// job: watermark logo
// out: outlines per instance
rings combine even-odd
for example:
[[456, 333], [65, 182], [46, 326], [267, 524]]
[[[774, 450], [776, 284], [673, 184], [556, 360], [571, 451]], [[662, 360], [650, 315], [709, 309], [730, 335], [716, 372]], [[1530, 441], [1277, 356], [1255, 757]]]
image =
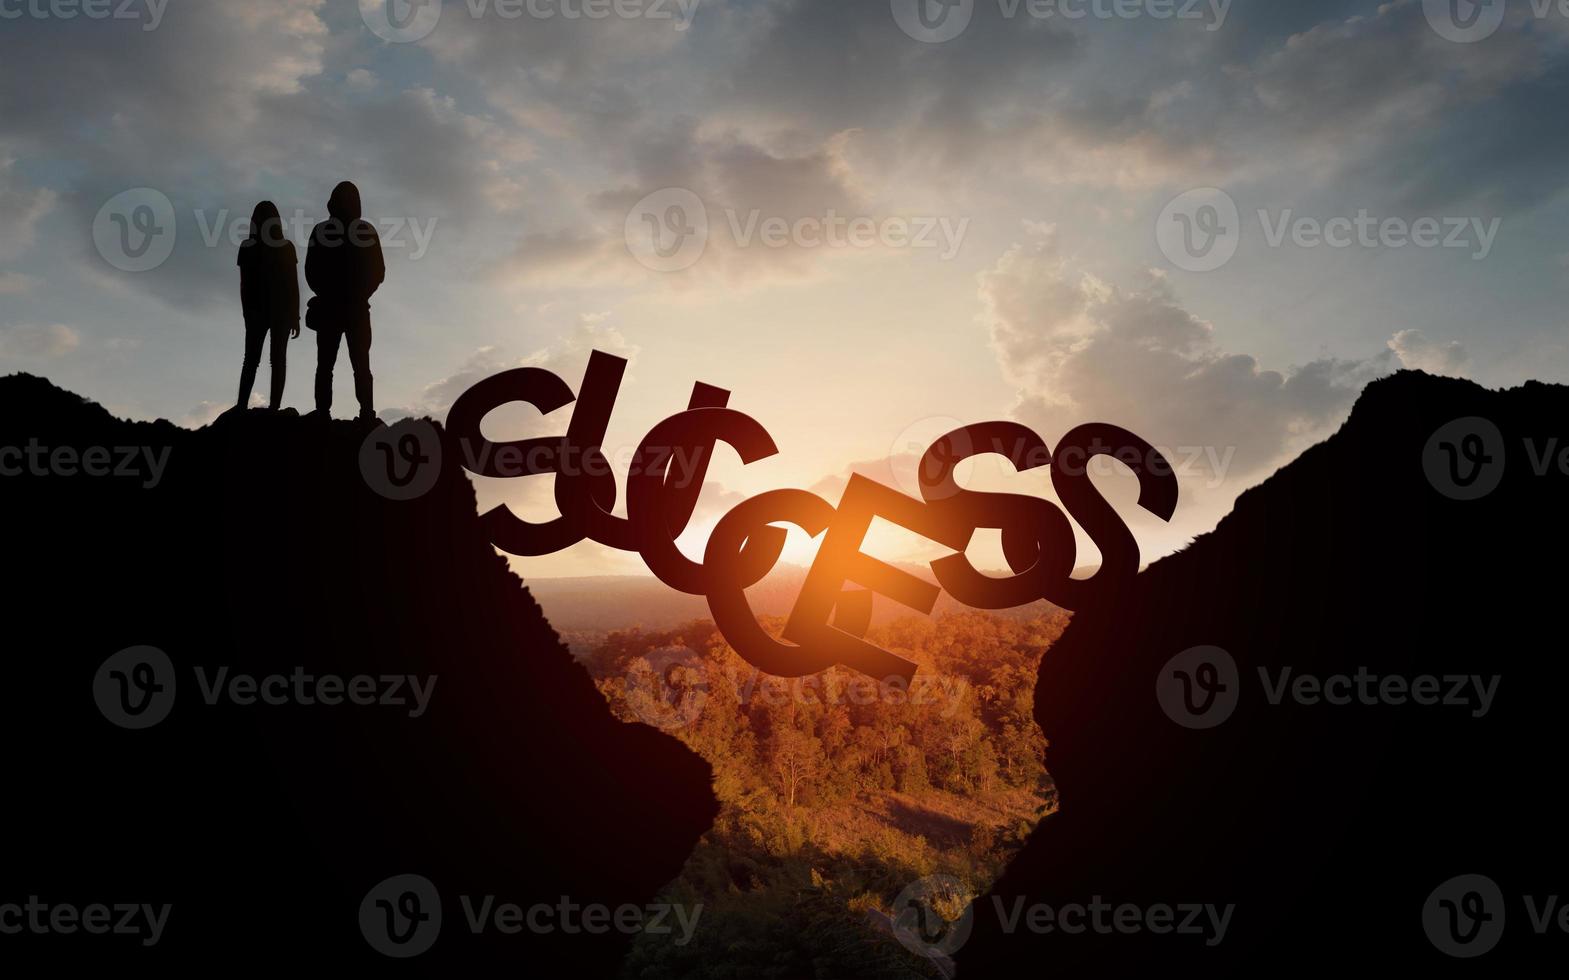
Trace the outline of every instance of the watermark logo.
[[[933, 416], [911, 423], [895, 436], [885, 456], [890, 461], [892, 477], [896, 486], [907, 495], [922, 498], [921, 482], [935, 482], [944, 467], [958, 461], [953, 470], [958, 486], [966, 485], [974, 465], [968, 458], [975, 448], [961, 421], [951, 416]], [[917, 461], [913, 468], [903, 467], [902, 461], [913, 458]], [[937, 451], [928, 461], [927, 449], [937, 446]]]
[[359, 453], [359, 462], [362, 475], [368, 486], [378, 494], [390, 500], [403, 501], [419, 498], [435, 487], [441, 471], [442, 451], [440, 436], [433, 423], [424, 419], [404, 419], [391, 426], [378, 426], [366, 436]]
[[1240, 694], [1240, 678], [1235, 660], [1227, 651], [1217, 646], [1196, 646], [1183, 651], [1169, 660], [1156, 677], [1156, 697], [1163, 711], [1176, 723], [1186, 728], [1201, 730], [1215, 727], [1227, 720], [1235, 710]]
[[[464, 0], [454, 7], [476, 21], [489, 18], [510, 21], [526, 18], [537, 21], [598, 21], [613, 18], [620, 20], [673, 21], [675, 31], [683, 32], [691, 28], [701, 0]], [[359, 0], [362, 20], [375, 36], [391, 43], [409, 43], [423, 40], [433, 32], [442, 17], [443, 0]]]
[[1496, 489], [1502, 478], [1505, 465], [1505, 445], [1501, 432], [1492, 421], [1480, 417], [1465, 417], [1451, 421], [1434, 432], [1425, 445], [1422, 457], [1422, 466], [1429, 482], [1438, 492], [1453, 500], [1465, 501], [1476, 500], [1486, 496]]
[[803, 705], [853, 705], [886, 704], [936, 708], [942, 718], [951, 717], [962, 705], [971, 692], [969, 679], [963, 676], [922, 672], [913, 678], [893, 675], [878, 679], [862, 673], [849, 674], [832, 670], [822, 673], [790, 678], [767, 674], [754, 668], [744, 673], [730, 672], [729, 677], [742, 705], [756, 703], [777, 706], [793, 703]]
[[708, 700], [710, 688], [709, 670], [706, 660], [690, 648], [682, 646], [666, 646], [634, 659], [624, 678], [625, 701], [638, 718], [647, 724], [668, 731], [685, 727], [699, 718]]
[[369, 675], [310, 674], [303, 666], [296, 666], [290, 674], [276, 673], [259, 676], [243, 672], [235, 673], [226, 665], [211, 671], [199, 665], [193, 669], [203, 704], [214, 707], [224, 702], [237, 707], [270, 706], [336, 707], [342, 705], [404, 708], [409, 719], [419, 719], [428, 710], [439, 675], [395, 674]]
[[1423, 0], [1423, 12], [1430, 26], [1442, 39], [1458, 43], [1471, 43], [1483, 40], [1493, 35], [1502, 24], [1506, 14], [1506, 0]]
[[1015, 934], [1021, 926], [1031, 933], [1069, 935], [1167, 935], [1201, 940], [1206, 947], [1215, 947], [1223, 942], [1236, 909], [1235, 903], [1154, 903], [1146, 905], [1128, 902], [1114, 903], [1097, 894], [1087, 902], [1073, 902], [1057, 905], [1042, 903], [1026, 904], [1023, 897], [1015, 898], [1011, 908], [1005, 906], [1001, 896], [993, 895], [992, 900], [1003, 934]]
[[71, 935], [79, 933], [97, 936], [105, 935], [138, 937], [143, 947], [152, 947], [158, 944], [168, 923], [172, 905], [168, 903], [156, 906], [144, 903], [92, 903], [84, 905], [46, 902], [34, 894], [24, 903], [8, 902], [0, 904], [0, 935], [15, 935], [26, 933], [37, 935]]
[[31, 437], [25, 446], [0, 446], [0, 477], [73, 477], [132, 479], [139, 481], [143, 489], [153, 490], [160, 484], [169, 462], [173, 447], [133, 446], [90, 446], [81, 448], [70, 446], [48, 446]]
[[1234, 256], [1240, 243], [1241, 221], [1235, 200], [1223, 190], [1211, 186], [1187, 191], [1168, 202], [1157, 218], [1155, 229], [1156, 241], [1163, 254], [1176, 266], [1189, 272], [1208, 272], [1222, 267]]
[[1477, 874], [1466, 874], [1452, 878], [1438, 886], [1428, 897], [1422, 911], [1423, 926], [1430, 940], [1437, 949], [1451, 957], [1466, 958], [1480, 956], [1493, 948], [1502, 936], [1505, 923], [1505, 903], [1499, 886], [1488, 877]]
[[966, 30], [973, 16], [975, 0], [890, 0], [892, 16], [899, 27], [912, 39], [925, 43], [942, 43], [956, 38]]
[[960, 879], [948, 874], [935, 874], [921, 878], [904, 888], [894, 899], [891, 912], [893, 933], [901, 944], [916, 954], [928, 957], [951, 956], [967, 942], [973, 929], [974, 915], [969, 889]]
[[683, 188], [667, 188], [644, 197], [627, 215], [625, 233], [628, 250], [641, 264], [656, 271], [669, 272], [688, 268], [701, 258], [714, 230], [728, 231], [733, 248], [797, 249], [801, 250], [940, 249], [941, 260], [953, 259], [962, 247], [971, 220], [967, 217], [842, 214], [834, 207], [814, 214], [766, 214], [760, 209], [722, 208], [723, 222], [710, 219], [707, 206], [695, 193]]
[[[1298, 214], [1293, 208], [1256, 210], [1263, 243], [1267, 248], [1336, 249], [1362, 248], [1372, 250], [1431, 249], [1466, 250], [1473, 261], [1484, 261], [1491, 253], [1503, 220], [1498, 216], [1379, 216], [1364, 206], [1351, 213], [1322, 217]], [[1206, 187], [1183, 192], [1166, 204], [1157, 218], [1155, 232], [1158, 247], [1172, 264], [1189, 272], [1208, 272], [1222, 267], [1234, 257], [1241, 243], [1242, 223], [1235, 200], [1223, 190]]]
[[24, 19], [72, 21], [79, 17], [90, 20], [140, 21], [144, 32], [156, 30], [162, 22], [169, 0], [0, 0], [0, 21]]
[[[1487, 717], [1502, 684], [1500, 675], [1460, 674], [1381, 674], [1361, 665], [1352, 672], [1317, 674], [1286, 665], [1273, 668], [1261, 665], [1256, 670], [1264, 704], [1276, 708], [1289, 703], [1308, 708], [1410, 706], [1466, 709], [1474, 720]], [[1206, 729], [1218, 726], [1232, 716], [1241, 695], [1243, 677], [1230, 653], [1216, 646], [1199, 646], [1182, 651], [1163, 666], [1156, 678], [1156, 699], [1170, 719], [1188, 729]]]
[[143, 187], [125, 191], [108, 200], [98, 212], [91, 228], [96, 249], [104, 260], [121, 271], [135, 273], [149, 271], [162, 265], [172, 254], [177, 238], [176, 216], [173, 204], [167, 196], [155, 189]]
[[[1060, 20], [1074, 22], [1090, 19], [1099, 21], [1148, 19], [1159, 20], [1204, 21], [1204, 30], [1213, 32], [1224, 26], [1232, 0], [995, 0], [1000, 20], [1010, 22], [1022, 15], [1030, 21]], [[974, 16], [975, 0], [889, 0], [894, 20], [909, 37], [925, 43], [942, 43], [956, 38], [966, 30]]]
[[[311, 232], [328, 216], [309, 214], [305, 209], [298, 208], [280, 215], [280, 225], [263, 229], [262, 234], [273, 245], [287, 240], [301, 250], [315, 243], [331, 249], [346, 244], [353, 247], [368, 247], [373, 244], [389, 254], [408, 253], [408, 261], [419, 261], [427, 254], [435, 233], [438, 217], [423, 219], [413, 216], [366, 216], [346, 228], [332, 224], [325, 225], [313, 241]], [[197, 208], [192, 214], [203, 245], [212, 249], [224, 244], [237, 248], [249, 239], [251, 230], [249, 217], [226, 208], [213, 209]]]
[[92, 687], [94, 701], [105, 718], [119, 727], [134, 730], [149, 728], [164, 720], [172, 709], [176, 693], [176, 673], [168, 655], [156, 647], [142, 645], [123, 649], [105, 660], [95, 675]]
[[393, 958], [409, 958], [422, 954], [431, 948], [440, 933], [442, 922], [441, 897], [430, 879], [416, 874], [402, 874], [389, 877], [372, 888], [362, 901], [359, 910], [360, 928], [368, 944], [378, 952]]
[[410, 43], [422, 40], [434, 31], [442, 15], [443, 0], [359, 0], [360, 13], [365, 26], [378, 37], [390, 43]]
[[707, 212], [703, 200], [686, 188], [664, 188], [642, 198], [627, 214], [624, 230], [626, 243], [631, 255], [641, 264], [655, 271], [672, 272], [689, 268], [701, 258], [706, 248], [709, 231]]
[[[1007, 936], [1023, 931], [1040, 935], [1123, 935], [1146, 934], [1202, 941], [1207, 948], [1222, 944], [1236, 912], [1236, 903], [1191, 902], [1181, 903], [1160, 902], [1148, 904], [1111, 901], [1098, 894], [1087, 900], [1059, 904], [1029, 903], [1021, 896], [1008, 903], [999, 895], [993, 895], [985, 913], [995, 915], [998, 929]], [[944, 874], [936, 874], [919, 879], [901, 891], [892, 904], [893, 934], [912, 952], [933, 959], [949, 957], [965, 944], [973, 929], [976, 910], [969, 891], [960, 879]]]
[[652, 903], [645, 907], [625, 903], [614, 908], [602, 903], [579, 903], [563, 894], [554, 905], [540, 902], [525, 907], [517, 902], [498, 901], [496, 895], [473, 896], [465, 894], [459, 897], [468, 930], [473, 936], [489, 932], [507, 935], [533, 934], [604, 935], [613, 931], [626, 935], [673, 935], [672, 944], [679, 947], [690, 943], [703, 911], [701, 902], [691, 906], [666, 903]]
[[[228, 665], [211, 669], [197, 664], [192, 670], [202, 704], [212, 708], [224, 704], [240, 708], [256, 706], [336, 707], [344, 705], [403, 708], [410, 719], [422, 718], [430, 706], [439, 675], [359, 674], [350, 676], [308, 673], [302, 665], [290, 672], [261, 675], [233, 672]], [[168, 655], [152, 646], [134, 646], [114, 654], [101, 665], [93, 680], [93, 698], [101, 713], [114, 724], [127, 729], [146, 729], [163, 721], [171, 711], [177, 689], [176, 672]]]

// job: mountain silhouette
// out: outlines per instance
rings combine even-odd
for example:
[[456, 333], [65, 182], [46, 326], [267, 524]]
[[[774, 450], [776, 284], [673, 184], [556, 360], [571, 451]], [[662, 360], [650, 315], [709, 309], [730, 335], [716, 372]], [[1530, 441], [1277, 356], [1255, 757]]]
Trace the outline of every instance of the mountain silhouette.
[[[582, 977], [614, 976], [633, 935], [595, 929], [561, 904], [647, 907], [718, 813], [707, 764], [655, 728], [620, 723], [479, 529], [472, 488], [450, 453], [428, 493], [404, 500], [378, 494], [359, 463], [374, 426], [252, 411], [232, 413], [200, 431], [117, 420], [101, 407], [26, 374], [0, 378], [0, 447], [9, 447], [0, 492], [9, 527], [7, 679], [0, 725], [8, 751], [1, 905], [169, 904], [160, 939], [149, 946], [133, 935], [60, 936], [55, 928], [0, 937], [0, 960], [10, 964], [92, 961], [225, 964], [234, 969], [389, 968], [450, 976], [454, 964], [530, 969], [565, 961]], [[405, 889], [376, 887], [406, 874], [431, 882], [442, 910], [433, 945], [416, 957], [387, 959], [369, 939], [361, 919], [418, 910], [430, 928], [432, 904], [405, 905]], [[139, 646], [161, 650], [173, 671], [172, 693], [154, 693], [137, 652], [117, 669], [110, 657]], [[496, 928], [503, 905], [552, 907], [550, 932]], [[169, 695], [168, 715], [150, 727], [124, 728], [109, 716], [135, 702], [140, 710]]]
[[[1040, 825], [1001, 879], [971, 906], [973, 930], [956, 953], [960, 977], [1012, 976], [1027, 968], [1057, 976], [1322, 976], [1351, 967], [1447, 975], [1562, 959], [1569, 941], [1556, 919], [1539, 936], [1531, 919], [1569, 886], [1561, 786], [1566, 669], [1561, 640], [1569, 389], [1537, 383], [1495, 392], [1464, 381], [1405, 371], [1368, 386], [1341, 430], [1239, 498], [1233, 513], [1183, 551], [1155, 562], [1108, 608], [1081, 609], [1042, 662], [1035, 706], [1063, 807]], [[1496, 678], [1491, 707], [1432, 704], [1310, 703], [1279, 693], [1285, 667], [1320, 680], [1365, 670], [1376, 702], [1384, 676], [1441, 678], [1423, 697], [1449, 697], [1452, 676]], [[1064, 931], [1060, 910], [1095, 902], [1132, 905], [1125, 922], [1165, 925], [1164, 935], [1136, 925]], [[1188, 905], [1234, 906], [1225, 934], [1175, 931]], [[1139, 918], [1158, 904], [1172, 907], [1176, 920]], [[1209, 651], [1179, 654], [1217, 646], [1235, 662], [1234, 675]]]

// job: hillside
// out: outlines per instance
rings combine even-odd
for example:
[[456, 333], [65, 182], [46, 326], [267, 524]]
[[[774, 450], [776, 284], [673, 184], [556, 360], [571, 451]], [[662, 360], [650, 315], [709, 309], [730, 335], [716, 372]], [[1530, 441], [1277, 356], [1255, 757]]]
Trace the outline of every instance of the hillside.
[[[961, 977], [1000, 977], [1022, 962], [1050, 963], [1054, 977], [1148, 975], [1325, 976], [1351, 963], [1447, 976], [1478, 964], [1442, 955], [1424, 931], [1424, 908], [1440, 884], [1467, 873], [1495, 880], [1509, 911], [1501, 944], [1487, 957], [1488, 972], [1563, 955], [1565, 936], [1535, 936], [1522, 897], [1562, 893], [1566, 851], [1556, 764], [1567, 670], [1553, 629], [1561, 604], [1569, 479], [1558, 455], [1569, 443], [1569, 389], [1533, 383], [1503, 392], [1406, 371], [1368, 386], [1343, 429], [1240, 498], [1233, 513], [1185, 551], [1154, 563], [1111, 608], [1076, 610], [1070, 628], [1043, 660], [1034, 713], [1051, 746], [1047, 760], [1060, 791], [1061, 810], [1042, 823], [992, 893], [975, 902], [974, 933], [958, 955]], [[1234, 904], [1234, 918], [1223, 941], [1208, 946], [1200, 935], [1006, 931], [995, 908], [1086, 903], [1097, 895], [1109, 902]], [[1498, 487], [1474, 500], [1444, 494], [1440, 429], [1466, 417], [1482, 417], [1498, 428], [1481, 443], [1454, 438], [1467, 460], [1486, 456]], [[1235, 672], [1206, 652], [1222, 691], [1198, 715], [1219, 710], [1212, 728], [1185, 727], [1167, 713], [1178, 674], [1202, 681], [1198, 661], [1172, 658], [1199, 645], [1220, 647], [1235, 660]], [[1373, 703], [1328, 704], [1292, 695], [1270, 703], [1281, 678], [1355, 676], [1360, 669], [1375, 677]], [[1440, 699], [1451, 696], [1455, 678], [1482, 678], [1496, 693], [1490, 704], [1393, 703], [1398, 687], [1426, 676], [1439, 678]]]
[[[63, 946], [46, 935], [5, 936], [6, 962], [18, 976], [54, 972], [72, 957], [111, 960], [134, 953], [160, 965], [243, 962], [246, 968], [297, 971], [308, 963], [356, 973], [390, 964], [362, 935], [361, 908], [378, 915], [373, 886], [396, 875], [418, 874], [435, 885], [444, 913], [435, 945], [407, 966], [435, 975], [569, 958], [582, 976], [612, 976], [632, 937], [626, 934], [469, 932], [465, 904], [560, 902], [646, 905], [675, 873], [717, 812], [708, 764], [656, 730], [617, 722], [522, 585], [479, 532], [472, 488], [449, 453], [430, 492], [407, 501], [374, 493], [358, 465], [366, 427], [250, 412], [196, 431], [116, 420], [100, 407], [28, 375], [0, 378], [0, 447], [39, 447], [43, 464], [0, 479], [12, 573], [7, 582], [7, 661], [0, 728], [8, 753], [4, 901], [141, 902], [171, 906], [160, 942], [148, 948], [117, 934]], [[116, 681], [131, 704], [170, 697], [168, 717], [138, 731], [114, 723]], [[116, 673], [110, 655], [143, 644], [162, 650], [172, 671], [143, 686], [139, 664]], [[114, 463], [102, 476], [82, 471], [101, 448]], [[358, 677], [371, 677], [366, 704], [345, 699]], [[123, 455], [141, 470], [115, 474]]]

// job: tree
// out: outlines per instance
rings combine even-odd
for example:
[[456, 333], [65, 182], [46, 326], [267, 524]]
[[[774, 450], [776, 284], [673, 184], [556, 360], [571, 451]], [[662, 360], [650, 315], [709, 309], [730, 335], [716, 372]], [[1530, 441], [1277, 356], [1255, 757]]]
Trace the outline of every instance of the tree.
[[798, 795], [804, 784], [816, 777], [821, 770], [824, 761], [821, 741], [802, 731], [782, 718], [777, 719], [767, 743], [767, 755], [768, 763], [785, 805], [792, 808], [796, 805]]

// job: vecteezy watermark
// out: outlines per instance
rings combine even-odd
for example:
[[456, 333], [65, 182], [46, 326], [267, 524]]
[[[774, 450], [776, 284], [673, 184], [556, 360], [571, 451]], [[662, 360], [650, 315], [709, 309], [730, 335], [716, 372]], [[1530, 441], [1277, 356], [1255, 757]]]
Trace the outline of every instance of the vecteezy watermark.
[[172, 255], [178, 235], [174, 205], [166, 195], [155, 189], [142, 187], [121, 192], [105, 202], [95, 217], [92, 228], [94, 246], [106, 262], [123, 272], [144, 272], [158, 267]]
[[381, 496], [398, 501], [411, 500], [422, 496], [434, 487], [440, 475], [442, 462], [442, 447], [439, 433], [430, 421], [423, 419], [403, 419], [391, 426], [377, 426], [366, 437], [358, 454], [362, 476], [369, 487]]
[[[1423, 0], [1422, 4], [1425, 17], [1433, 31], [1446, 40], [1458, 43], [1471, 43], [1484, 40], [1497, 32], [1504, 22], [1507, 12], [1507, 0]], [[1540, 21], [1556, 12], [1569, 18], [1569, 0], [1528, 0], [1533, 17]]]
[[956, 675], [942, 675], [924, 672], [910, 678], [894, 675], [879, 679], [863, 674], [831, 670], [823, 673], [790, 678], [766, 674], [752, 667], [741, 677], [733, 679], [741, 704], [760, 703], [771, 707], [789, 704], [833, 706], [883, 704], [935, 708], [940, 717], [949, 718], [957, 711], [971, 691], [970, 679]]
[[[1501, 888], [1489, 877], [1479, 874], [1463, 874], [1443, 882], [1429, 895], [1422, 909], [1422, 922], [1429, 939], [1441, 951], [1456, 958], [1470, 958], [1480, 956], [1492, 950], [1502, 937], [1506, 923], [1506, 902]], [[1542, 936], [1554, 931], [1569, 935], [1569, 905], [1564, 904], [1560, 895], [1550, 894], [1539, 898], [1532, 895], [1521, 896], [1530, 929], [1535, 936]]]
[[[1464, 501], [1477, 500], [1490, 495], [1501, 483], [1507, 459], [1507, 444], [1497, 426], [1489, 419], [1473, 416], [1456, 419], [1437, 429], [1424, 446], [1422, 457], [1423, 470], [1433, 488], [1448, 498]], [[1536, 438], [1527, 436], [1521, 440], [1524, 457], [1531, 473], [1538, 477], [1569, 476], [1569, 446], [1562, 446], [1559, 437]]]
[[944, 216], [898, 216], [842, 215], [831, 207], [818, 214], [792, 215], [766, 214], [760, 209], [723, 208], [724, 222], [712, 224], [704, 200], [686, 188], [664, 188], [645, 196], [629, 210], [623, 227], [629, 253], [641, 264], [656, 271], [671, 272], [689, 268], [703, 256], [715, 229], [728, 233], [731, 244], [738, 249], [759, 246], [772, 249], [940, 249], [939, 258], [949, 260], [959, 253], [970, 219]]
[[[433, 675], [360, 674], [346, 677], [338, 674], [311, 674], [298, 665], [289, 673], [255, 674], [233, 673], [228, 665], [210, 669], [197, 664], [192, 669], [203, 704], [211, 707], [225, 702], [236, 707], [298, 705], [331, 707], [345, 705], [395, 707], [405, 709], [409, 718], [419, 718], [427, 711], [439, 676]], [[165, 651], [146, 645], [125, 648], [106, 659], [95, 675], [92, 687], [93, 699], [107, 720], [125, 729], [151, 728], [169, 716], [178, 686], [176, 669]]]
[[1225, 191], [1210, 186], [1187, 191], [1168, 202], [1157, 217], [1155, 232], [1158, 247], [1173, 264], [1187, 271], [1205, 272], [1220, 268], [1234, 256], [1240, 242], [1241, 222], [1236, 203]]
[[1240, 681], [1235, 661], [1228, 652], [1218, 646], [1191, 647], [1178, 654], [1165, 664], [1156, 679], [1156, 697], [1162, 708], [1171, 719], [1186, 728], [1195, 729], [1213, 728], [1228, 719], [1236, 708], [1240, 694]]
[[1496, 883], [1483, 875], [1467, 874], [1452, 878], [1438, 886], [1428, 897], [1422, 909], [1423, 927], [1434, 946], [1448, 955], [1459, 958], [1476, 957], [1492, 949], [1501, 938], [1505, 923], [1505, 905], [1502, 893]]
[[172, 450], [170, 446], [97, 446], [81, 447], [45, 445], [31, 437], [25, 446], [0, 446], [0, 477], [81, 477], [139, 480], [144, 489], [156, 489], [164, 476]]
[[916, 880], [902, 890], [893, 900], [890, 917], [893, 934], [906, 948], [919, 955], [930, 957], [947, 957], [958, 951], [969, 938], [974, 926], [973, 893], [960, 879], [948, 874], [933, 874]]
[[499, 478], [514, 478], [550, 472], [571, 478], [603, 479], [624, 471], [629, 478], [656, 471], [664, 477], [664, 485], [671, 490], [691, 487], [699, 481], [712, 457], [711, 449], [699, 446], [621, 445], [612, 449], [571, 445], [552, 445], [534, 441], [526, 446], [514, 443], [499, 445], [458, 436], [457, 441], [461, 459], [468, 470]]
[[[384, 250], [398, 251], [410, 249], [408, 259], [418, 261], [426, 255], [434, 235], [438, 218], [433, 216], [427, 219], [405, 216], [367, 217], [363, 220], [375, 231], [375, 239], [359, 230], [364, 227], [356, 223], [349, 226], [339, 236], [330, 227], [323, 229], [322, 244], [332, 248], [342, 243], [354, 246], [377, 244]], [[222, 245], [237, 248], [250, 236], [250, 217], [222, 208], [212, 212], [205, 209], [194, 209], [192, 213], [204, 246], [214, 248]], [[281, 227], [264, 229], [262, 234], [274, 236], [277, 241], [288, 240], [302, 249], [309, 243], [311, 230], [327, 218], [298, 208], [287, 214], [280, 214]]]
[[[471, 935], [496, 934], [507, 936], [530, 934], [604, 935], [608, 933], [670, 935], [680, 930], [673, 943], [682, 947], [691, 941], [703, 910], [702, 904], [654, 903], [644, 906], [625, 904], [613, 907], [600, 903], [579, 903], [564, 895], [554, 903], [539, 902], [528, 905], [504, 901], [492, 894], [477, 896], [463, 894], [458, 896], [465, 926]], [[417, 874], [399, 874], [384, 880], [369, 890], [358, 909], [361, 933], [372, 948], [390, 957], [409, 958], [427, 951], [439, 937], [443, 923], [441, 895], [432, 881]]]
[[366, 27], [379, 38], [390, 43], [409, 43], [423, 40], [437, 28], [446, 7], [459, 9], [475, 20], [490, 18], [507, 21], [525, 19], [544, 21], [597, 21], [613, 18], [621, 20], [672, 21], [674, 30], [685, 31], [690, 28], [702, 0], [461, 0], [359, 0], [361, 16]]
[[[1021, 16], [1037, 21], [1057, 19], [1072, 22], [1089, 19], [1102, 21], [1139, 19], [1201, 21], [1206, 31], [1217, 31], [1224, 25], [1233, 0], [995, 0], [1000, 18], [1009, 22]], [[894, 22], [911, 38], [926, 43], [941, 43], [955, 39], [967, 29], [973, 18], [978, 0], [889, 0]]]
[[[1484, 261], [1490, 254], [1503, 219], [1475, 216], [1379, 217], [1362, 207], [1353, 214], [1323, 218], [1298, 215], [1291, 207], [1272, 213], [1268, 208], [1256, 211], [1266, 248], [1279, 248], [1288, 244], [1297, 248], [1432, 249], [1465, 249], [1473, 261]], [[1236, 254], [1242, 238], [1243, 223], [1235, 201], [1226, 191], [1210, 187], [1188, 190], [1167, 202], [1157, 218], [1154, 232], [1158, 247], [1172, 264], [1189, 272], [1208, 272], [1224, 266]]]
[[[1006, 903], [1002, 896], [993, 895], [988, 911], [995, 914], [1000, 931], [1010, 936], [1022, 930], [1037, 934], [1080, 935], [1084, 934], [1117, 935], [1149, 934], [1201, 940], [1206, 947], [1218, 946], [1225, 938], [1235, 911], [1235, 903], [1154, 903], [1112, 902], [1096, 894], [1087, 901], [1055, 904], [1027, 902], [1022, 896]], [[922, 877], [901, 891], [893, 902], [891, 916], [894, 936], [911, 951], [927, 957], [950, 956], [964, 945], [973, 930], [976, 909], [963, 882], [950, 875], [938, 874]]]
[[[1302, 707], [1339, 707], [1416, 706], [1466, 709], [1475, 720], [1486, 717], [1496, 699], [1501, 679], [1498, 675], [1449, 674], [1407, 675], [1375, 672], [1363, 666], [1350, 673], [1316, 674], [1296, 671], [1293, 666], [1267, 667], [1255, 668], [1266, 705], [1277, 707], [1288, 701]], [[1177, 724], [1190, 729], [1210, 729], [1224, 722], [1234, 712], [1242, 692], [1242, 677], [1232, 656], [1219, 646], [1199, 646], [1182, 651], [1163, 665], [1156, 678], [1156, 698], [1163, 711]]]
[[[95, 248], [103, 259], [118, 270], [135, 273], [155, 270], [170, 258], [179, 238], [178, 216], [172, 201], [160, 190], [142, 187], [124, 191], [107, 200], [96, 215], [91, 229]], [[365, 218], [382, 250], [397, 253], [406, 251], [411, 262], [426, 256], [439, 219], [402, 216], [369, 217]], [[194, 208], [190, 214], [204, 248], [239, 247], [250, 235], [250, 218], [225, 208], [213, 210]], [[326, 216], [313, 216], [301, 208], [281, 216], [280, 227], [263, 229], [263, 234], [294, 243], [298, 249], [307, 246], [312, 228]], [[355, 224], [342, 237], [350, 245], [356, 244], [362, 226]], [[323, 244], [334, 245], [338, 242], [323, 238]]]
[[427, 951], [434, 943], [439, 935], [442, 923], [442, 906], [439, 892], [428, 878], [414, 874], [400, 874], [387, 878], [372, 888], [361, 902], [358, 918], [362, 934], [371, 947], [384, 955], [395, 958], [409, 958]]
[[708, 662], [697, 652], [683, 646], [665, 646], [633, 659], [623, 678], [624, 700], [635, 715], [646, 724], [668, 731], [685, 727], [698, 719], [707, 703], [711, 688]]
[[0, 0], [0, 20], [15, 20], [24, 19], [69, 21], [77, 19], [131, 21], [140, 22], [143, 32], [155, 30], [161, 23], [169, 0]]
[[168, 923], [172, 905], [165, 903], [157, 906], [143, 903], [90, 903], [83, 905], [45, 901], [36, 896], [29, 896], [25, 903], [10, 902], [0, 903], [0, 935], [59, 935], [126, 936], [137, 937], [143, 947], [154, 947], [160, 940]]
[[[1491, 420], [1478, 417], [1464, 417], [1449, 422], [1434, 432], [1423, 448], [1422, 466], [1430, 484], [1444, 496], [1457, 500], [1477, 500], [1490, 494], [1501, 482], [1505, 466], [1505, 445], [1501, 432]], [[1569, 450], [1565, 451], [1563, 461], [1569, 465]]]
[[175, 670], [167, 654], [155, 647], [142, 645], [123, 649], [105, 660], [95, 675], [92, 687], [93, 698], [101, 713], [113, 724], [133, 730], [151, 727], [162, 721], [172, 709], [177, 687]]
[[1052, 905], [1041, 903], [1027, 905], [1022, 897], [1016, 898], [1010, 908], [1006, 908], [1000, 895], [991, 897], [1005, 933], [1016, 932], [1021, 925], [1029, 931], [1039, 933], [1126, 935], [1136, 934], [1167, 935], [1198, 938], [1208, 947], [1218, 946], [1224, 939], [1235, 911], [1234, 903], [1219, 905], [1211, 903], [1156, 903], [1145, 905], [1128, 902], [1113, 904], [1096, 895], [1089, 902]]
[[[1505, 470], [1509, 445], [1496, 425], [1489, 419], [1474, 416], [1455, 419], [1436, 430], [1423, 447], [1422, 468], [1433, 488], [1450, 499], [1465, 501], [1478, 500], [1491, 494], [1500, 484]], [[1559, 437], [1526, 437], [1521, 438], [1521, 450], [1529, 472], [1536, 477], [1569, 476], [1569, 445], [1563, 445]]]
[[227, 665], [210, 670], [197, 664], [193, 669], [204, 703], [212, 707], [224, 702], [237, 706], [336, 706], [343, 705], [395, 707], [405, 709], [409, 718], [420, 718], [428, 708], [439, 676], [410, 674], [353, 675], [309, 674], [303, 666], [296, 666], [289, 674], [275, 673], [260, 676], [246, 673], [232, 673]]

